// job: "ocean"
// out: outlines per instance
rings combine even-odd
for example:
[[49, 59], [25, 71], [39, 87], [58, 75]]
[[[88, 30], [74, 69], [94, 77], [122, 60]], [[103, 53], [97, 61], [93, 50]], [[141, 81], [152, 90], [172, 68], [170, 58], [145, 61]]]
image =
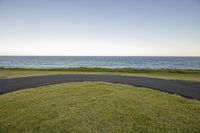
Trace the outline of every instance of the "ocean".
[[64, 68], [81, 67], [85, 67], [116, 68], [135, 68], [142, 69], [146, 68], [153, 69], [200, 69], [200, 57], [150, 57], [120, 56], [0, 56], [0, 67], [9, 68], [16, 68], [14, 67], [23, 68]]

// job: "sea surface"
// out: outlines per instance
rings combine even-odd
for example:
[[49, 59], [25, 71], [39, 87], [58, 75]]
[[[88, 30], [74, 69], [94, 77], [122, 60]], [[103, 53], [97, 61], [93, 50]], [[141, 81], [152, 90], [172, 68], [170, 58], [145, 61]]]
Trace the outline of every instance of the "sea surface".
[[200, 69], [200, 57], [132, 57], [122, 56], [118, 57], [114, 56], [113, 57], [109, 56], [0, 56], [0, 67], [11, 68], [19, 67], [20, 68], [62, 68], [83, 67], [92, 67], [119, 68], [141, 68], [160, 69], [160, 68], [167, 69]]

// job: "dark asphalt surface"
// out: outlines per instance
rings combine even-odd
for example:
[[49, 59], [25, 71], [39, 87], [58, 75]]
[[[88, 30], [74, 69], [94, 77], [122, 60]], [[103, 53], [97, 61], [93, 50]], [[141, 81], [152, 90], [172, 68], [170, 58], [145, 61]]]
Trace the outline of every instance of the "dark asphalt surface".
[[145, 87], [170, 93], [174, 93], [188, 98], [200, 100], [200, 83], [194, 83], [185, 81], [175, 80], [168, 80], [152, 78], [142, 77], [130, 76], [126, 76], [106, 75], [87, 75], [71, 74], [67, 74], [65, 75], [57, 75], [39, 76], [35, 76], [18, 78], [4, 79], [0, 79], [0, 94], [2, 94], [18, 90], [23, 89], [41, 86], [59, 83], [72, 82], [94, 81], [102, 81], [114, 83], [119, 83], [132, 85], [137, 86]]

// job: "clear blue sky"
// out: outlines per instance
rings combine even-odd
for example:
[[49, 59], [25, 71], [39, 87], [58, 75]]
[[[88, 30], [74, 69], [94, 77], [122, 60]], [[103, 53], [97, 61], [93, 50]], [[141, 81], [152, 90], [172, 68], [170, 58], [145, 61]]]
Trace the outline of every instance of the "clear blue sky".
[[31, 0], [0, 0], [0, 55], [92, 55], [101, 56], [105, 55], [110, 56], [194, 56], [200, 56], [200, 0]]

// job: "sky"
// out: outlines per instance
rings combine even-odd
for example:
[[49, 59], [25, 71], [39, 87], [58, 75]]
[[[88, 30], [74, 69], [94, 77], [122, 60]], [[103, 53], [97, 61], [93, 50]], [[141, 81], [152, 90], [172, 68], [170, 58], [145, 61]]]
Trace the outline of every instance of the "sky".
[[200, 0], [0, 0], [0, 55], [46, 55], [69, 56], [200, 56]]

